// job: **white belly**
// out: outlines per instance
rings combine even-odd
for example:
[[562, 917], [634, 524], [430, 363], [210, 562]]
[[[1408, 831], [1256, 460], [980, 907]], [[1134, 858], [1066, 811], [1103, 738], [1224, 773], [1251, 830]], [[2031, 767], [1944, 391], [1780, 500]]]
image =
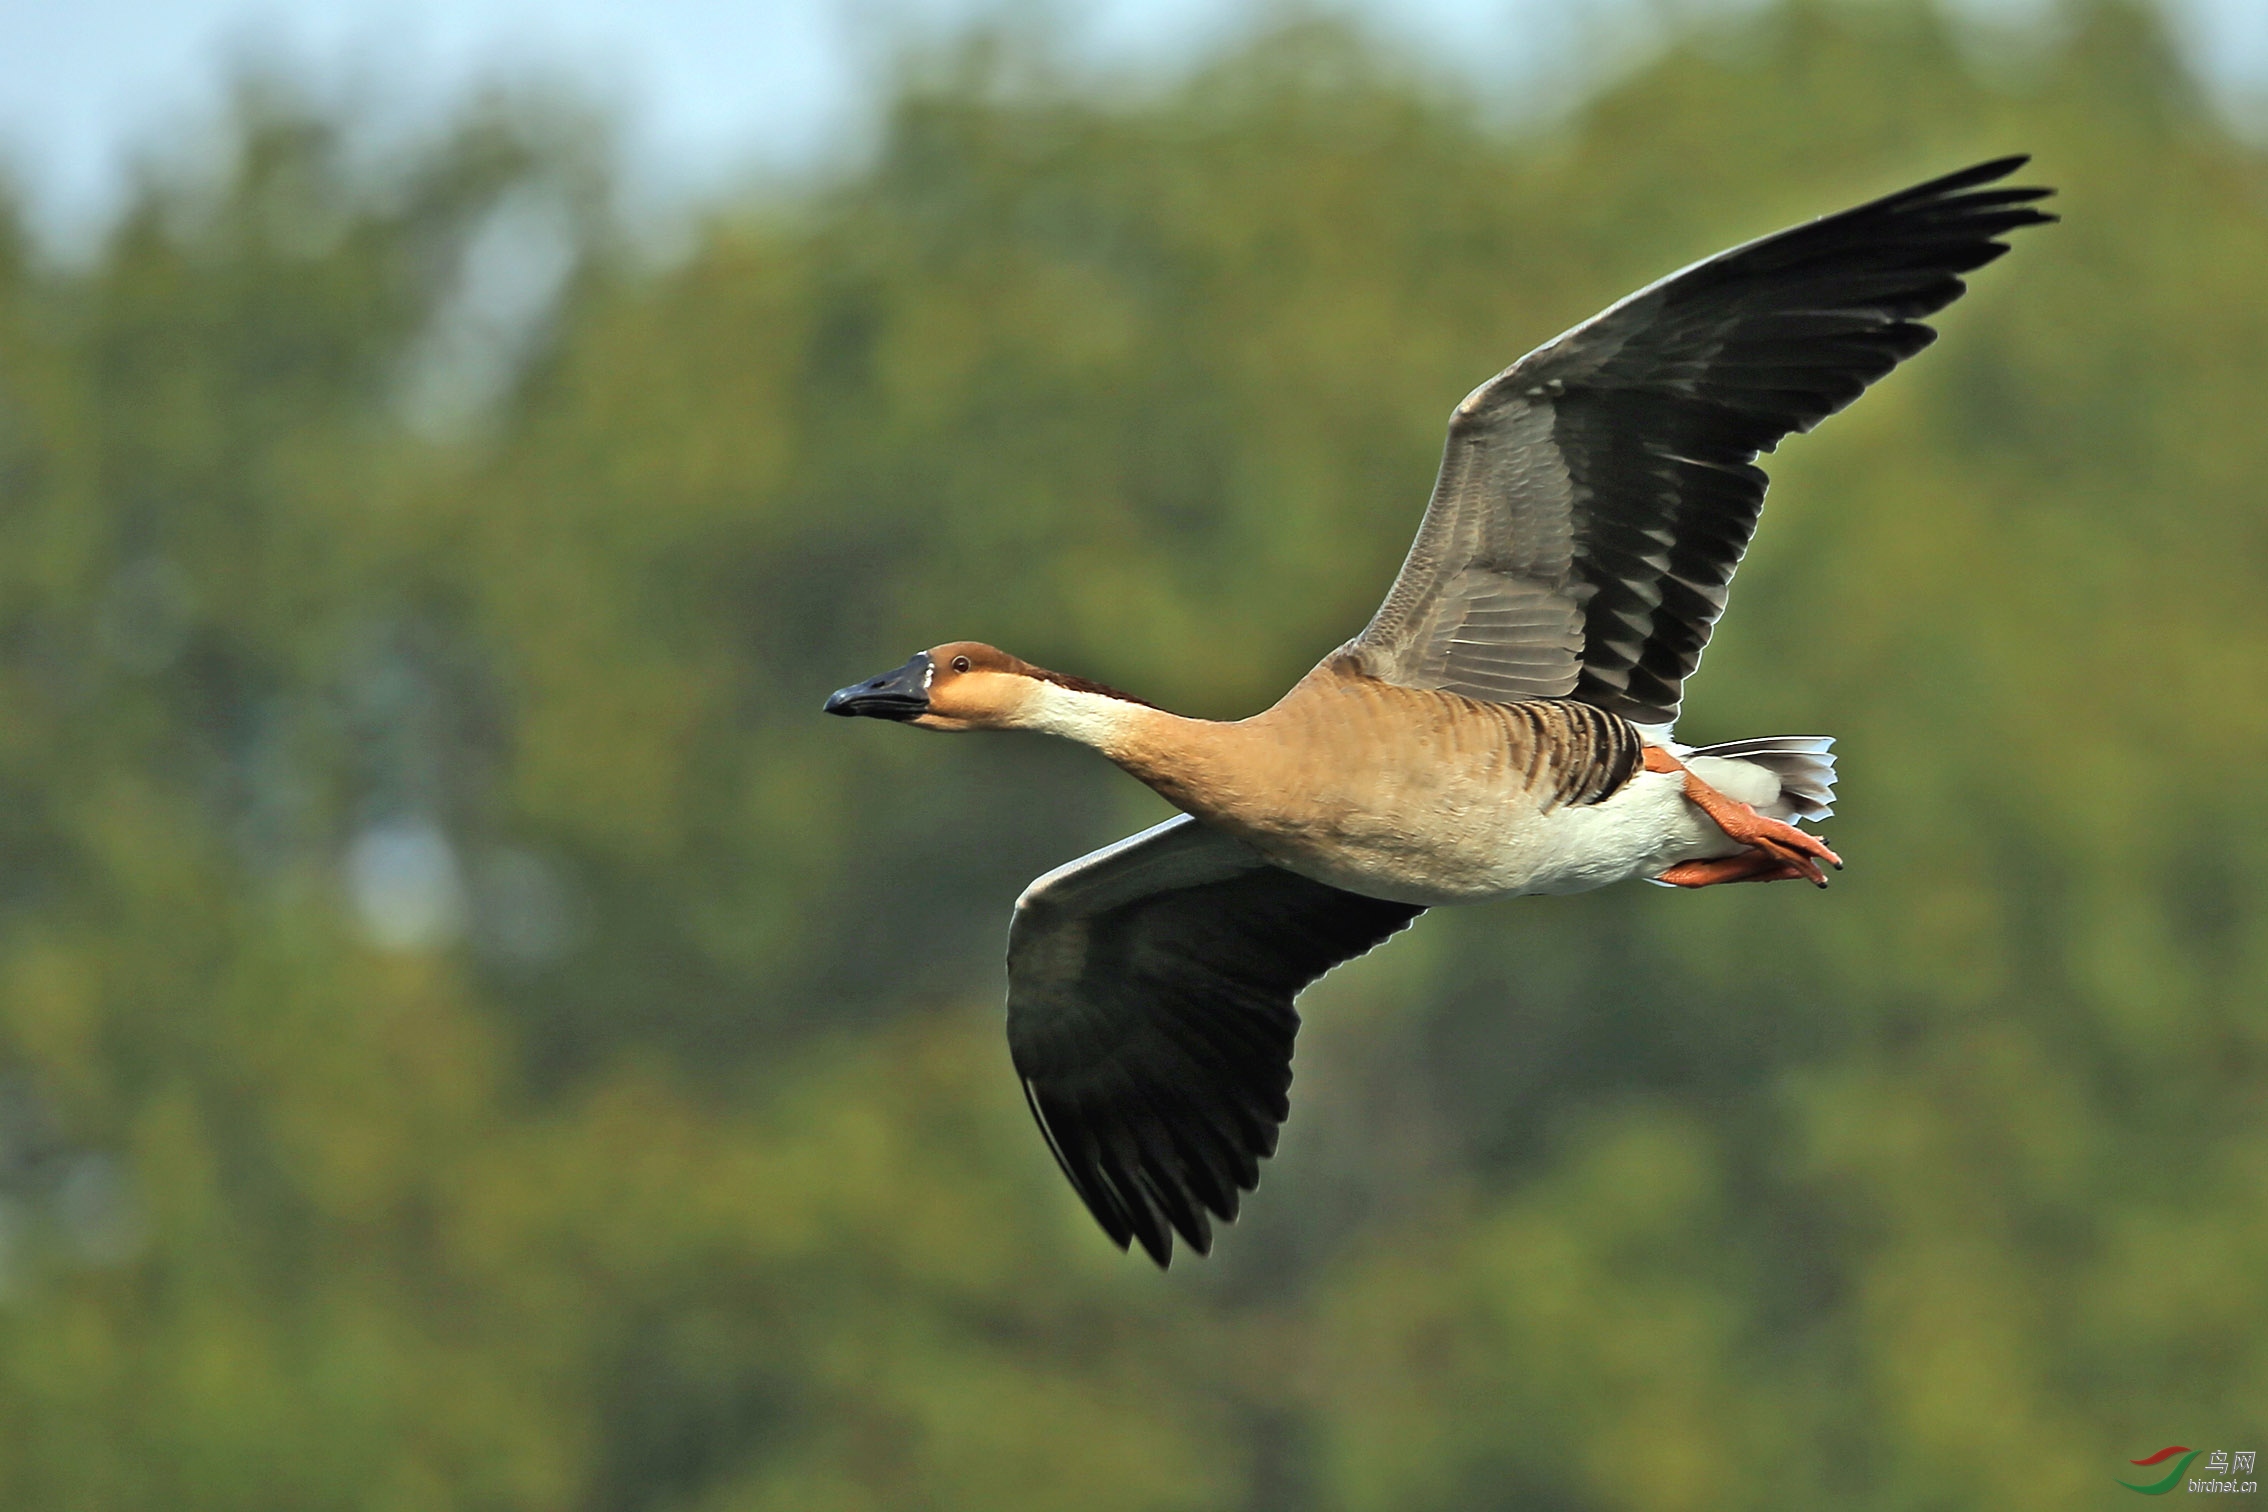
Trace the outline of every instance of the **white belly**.
[[1640, 772], [1622, 789], [1599, 804], [1550, 810], [1511, 828], [1500, 839], [1490, 896], [1575, 893], [1639, 877], [1650, 878], [1680, 862], [1738, 853], [1746, 847], [1731, 838], [1684, 795], [1683, 773]]
[[1247, 836], [1271, 861], [1306, 876], [1353, 892], [1431, 906], [1531, 894], [1569, 894], [1659, 873], [1678, 862], [1735, 854], [1744, 849], [1683, 796], [1683, 774], [1642, 771], [1612, 796], [1595, 804], [1538, 809], [1528, 805], [1490, 804], [1410, 816], [1415, 823], [1348, 825], [1326, 839], [1278, 835]]

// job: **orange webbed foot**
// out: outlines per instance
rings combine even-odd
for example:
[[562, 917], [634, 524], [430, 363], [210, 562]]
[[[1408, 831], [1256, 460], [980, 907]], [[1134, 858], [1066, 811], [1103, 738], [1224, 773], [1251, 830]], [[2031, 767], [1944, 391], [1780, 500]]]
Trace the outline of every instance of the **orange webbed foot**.
[[[1704, 886], [1718, 882], [1801, 878], [1823, 888], [1829, 884], [1818, 863], [1823, 861], [1840, 871], [1843, 860], [1819, 838], [1764, 814], [1711, 788], [1666, 751], [1650, 747], [1645, 755], [1648, 770], [1683, 770], [1685, 796], [1703, 810], [1730, 838], [1752, 847], [1747, 856], [1680, 864], [1657, 879], [1678, 886]], [[1736, 870], [1726, 870], [1726, 863], [1745, 863]]]
[[1794, 863], [1783, 860], [1761, 849], [1752, 849], [1739, 855], [1681, 863], [1666, 870], [1653, 880], [1675, 887], [1696, 888], [1725, 883], [1804, 879], [1807, 874]]
[[1713, 797], [1730, 812], [1720, 813], [1711, 808], [1710, 815], [1730, 837], [1753, 847], [1752, 854], [1767, 855], [1793, 870], [1790, 874], [1803, 877], [1822, 889], [1829, 884], [1818, 864], [1822, 860], [1840, 871], [1843, 860], [1821, 840], [1790, 824], [1759, 814], [1749, 806], [1711, 792]]

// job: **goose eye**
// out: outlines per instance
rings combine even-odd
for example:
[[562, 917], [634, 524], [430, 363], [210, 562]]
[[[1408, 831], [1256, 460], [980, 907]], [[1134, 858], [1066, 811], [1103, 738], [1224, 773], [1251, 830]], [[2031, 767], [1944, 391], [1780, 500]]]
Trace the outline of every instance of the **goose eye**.
[[957, 673], [965, 673], [969, 671], [971, 666], [969, 658], [964, 655], [957, 655], [952, 659], [951, 666], [952, 670]]

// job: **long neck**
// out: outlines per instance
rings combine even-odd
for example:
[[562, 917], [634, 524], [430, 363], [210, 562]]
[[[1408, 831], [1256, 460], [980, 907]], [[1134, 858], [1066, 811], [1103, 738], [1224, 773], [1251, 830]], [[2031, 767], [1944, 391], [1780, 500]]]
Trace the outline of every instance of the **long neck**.
[[1128, 700], [1042, 681], [1017, 714], [1012, 726], [1058, 736], [1092, 747], [1181, 807], [1202, 806], [1205, 790], [1212, 786], [1224, 735], [1235, 726], [1180, 716]]

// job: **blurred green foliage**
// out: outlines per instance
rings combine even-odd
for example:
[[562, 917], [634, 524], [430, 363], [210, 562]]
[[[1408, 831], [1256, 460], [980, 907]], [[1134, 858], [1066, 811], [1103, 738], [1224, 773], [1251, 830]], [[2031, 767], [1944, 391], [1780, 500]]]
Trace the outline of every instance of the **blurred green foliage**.
[[[1331, 25], [1292, 21], [1166, 88], [1102, 90], [1013, 34], [904, 75], [877, 159], [821, 187], [719, 210], [658, 266], [610, 219], [599, 135], [569, 116], [492, 103], [429, 143], [373, 158], [351, 126], [272, 84], [246, 89], [231, 151], [201, 175], [154, 176], [98, 259], [55, 269], [0, 234], [0, 1505], [12, 1509], [1630, 1509], [2118, 1506], [2112, 1474], [2165, 1442], [2253, 1448], [2268, 1423], [2268, 791], [2251, 770], [2268, 737], [2268, 161], [2207, 115], [2146, 14], [2077, 0], [1995, 50], [1912, 4], [1790, 0], [1686, 37], [1551, 125], [1506, 131], [1463, 95]], [[1159, 1276], [1094, 1233], [1025, 1120], [997, 1031], [1006, 907], [1032, 874], [1156, 815], [1156, 802], [1082, 752], [1014, 739], [948, 742], [816, 717], [824, 692], [942, 639], [976, 636], [1199, 714], [1254, 710], [1367, 616], [1413, 530], [1452, 401], [1525, 348], [1674, 265], [1786, 222], [2003, 150], [2031, 150], [2067, 218], [1979, 276], [1936, 348], [1782, 459], [1763, 532], [1690, 703], [1689, 739], [1830, 730], [1846, 755], [1837, 889], [1644, 890], [1445, 912], [1310, 995], [1293, 1123], [1260, 1197], [1214, 1259]]]

